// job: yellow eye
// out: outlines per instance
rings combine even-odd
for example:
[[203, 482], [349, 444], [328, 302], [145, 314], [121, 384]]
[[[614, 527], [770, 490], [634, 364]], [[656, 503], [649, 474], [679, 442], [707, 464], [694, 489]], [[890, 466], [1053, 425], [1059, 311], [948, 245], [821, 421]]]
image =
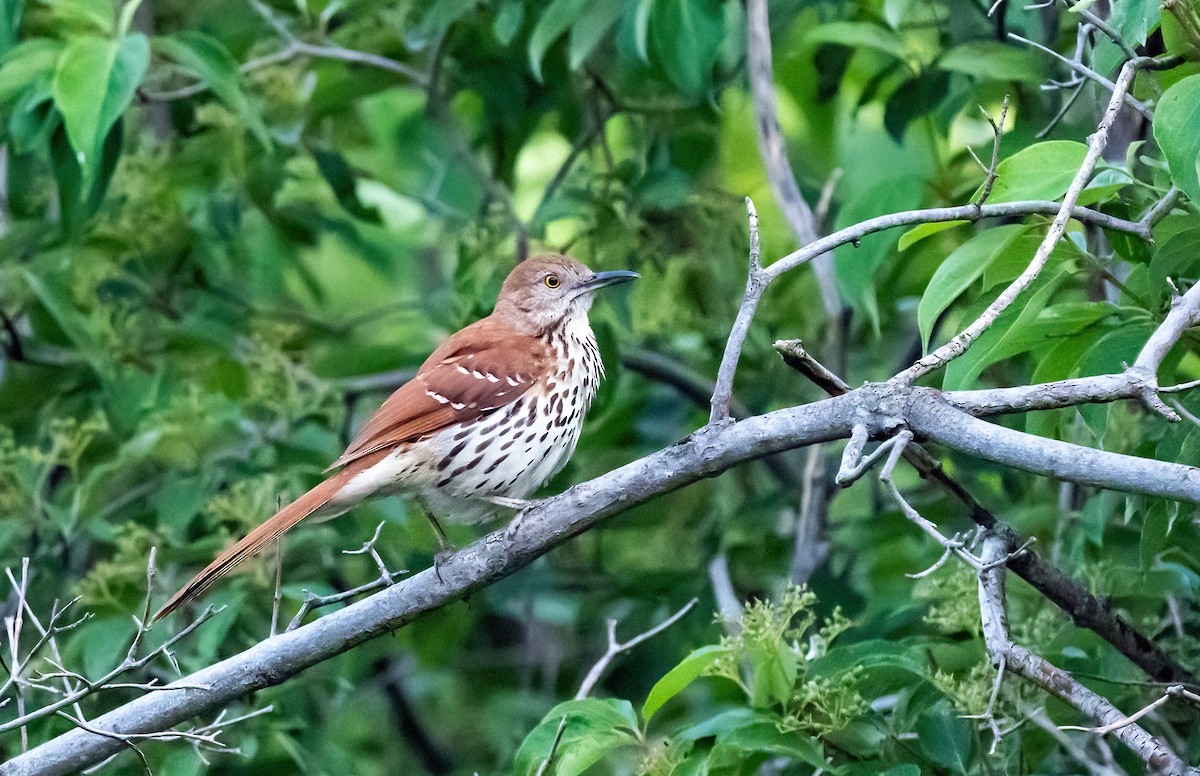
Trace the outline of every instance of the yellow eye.
[[554, 289], [559, 287], [560, 283], [559, 277], [555, 274], [548, 274], [544, 280], [545, 285], [549, 288]]

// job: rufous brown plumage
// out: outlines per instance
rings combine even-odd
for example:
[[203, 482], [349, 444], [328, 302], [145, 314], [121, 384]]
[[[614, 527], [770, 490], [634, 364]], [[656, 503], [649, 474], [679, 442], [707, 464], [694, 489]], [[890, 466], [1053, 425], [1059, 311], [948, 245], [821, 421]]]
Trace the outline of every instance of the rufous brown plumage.
[[330, 468], [339, 470], [272, 516], [219, 556], [170, 599], [155, 616], [161, 618], [194, 597], [305, 518], [337, 516], [365, 499], [405, 491], [422, 504], [442, 539], [434, 515], [451, 521], [474, 522], [494, 514], [498, 503], [524, 499], [562, 468], [575, 448], [584, 418], [604, 371], [587, 315], [596, 289], [638, 277], [628, 271], [596, 272], [561, 254], [531, 258], [517, 265], [505, 281], [492, 314], [451, 335], [421, 366], [415, 378], [394, 391]]

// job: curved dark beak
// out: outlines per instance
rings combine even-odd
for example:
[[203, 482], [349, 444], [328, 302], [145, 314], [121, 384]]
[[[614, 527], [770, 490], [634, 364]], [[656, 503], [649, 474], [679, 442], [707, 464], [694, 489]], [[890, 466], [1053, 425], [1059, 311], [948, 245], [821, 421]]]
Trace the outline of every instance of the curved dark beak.
[[640, 277], [636, 272], [624, 270], [614, 270], [595, 273], [589, 278], [579, 283], [576, 288], [581, 291], [592, 291], [604, 287], [627, 282]]

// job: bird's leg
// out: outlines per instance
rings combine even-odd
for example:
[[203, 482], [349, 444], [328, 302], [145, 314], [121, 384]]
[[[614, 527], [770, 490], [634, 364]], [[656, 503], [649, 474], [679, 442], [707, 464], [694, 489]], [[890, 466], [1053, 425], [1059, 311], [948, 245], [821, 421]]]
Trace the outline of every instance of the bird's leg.
[[439, 522], [432, 512], [427, 508], [422, 508], [422, 511], [432, 527], [439, 544], [440, 551], [434, 555], [433, 562], [435, 573], [438, 578], [439, 582], [443, 582], [440, 570], [440, 566], [456, 549], [455, 545], [450, 544]]
[[504, 497], [496, 495], [483, 496], [483, 500], [495, 505], [515, 510], [519, 512], [523, 512], [528, 510], [537, 503], [536, 500]]

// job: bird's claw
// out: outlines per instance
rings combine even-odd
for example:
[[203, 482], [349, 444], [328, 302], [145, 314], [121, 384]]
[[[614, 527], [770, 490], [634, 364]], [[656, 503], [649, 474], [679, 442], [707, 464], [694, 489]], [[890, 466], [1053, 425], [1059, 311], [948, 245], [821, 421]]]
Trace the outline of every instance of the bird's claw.
[[517, 534], [523, 524], [525, 516], [525, 511], [521, 510], [509, 524], [505, 531], [505, 537], [506, 541], [511, 543], [517, 538]]
[[439, 583], [444, 583], [440, 569], [441, 564], [447, 561], [453, 555], [457, 548], [454, 545], [446, 544], [439, 552], [434, 555], [433, 562], [433, 566]]

